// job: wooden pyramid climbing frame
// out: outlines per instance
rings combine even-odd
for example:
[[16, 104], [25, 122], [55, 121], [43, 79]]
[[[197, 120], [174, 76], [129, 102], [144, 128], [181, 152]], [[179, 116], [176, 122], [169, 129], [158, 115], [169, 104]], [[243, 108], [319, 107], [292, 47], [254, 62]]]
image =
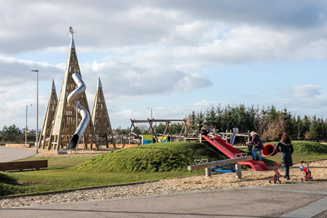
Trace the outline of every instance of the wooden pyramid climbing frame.
[[108, 111], [107, 109], [103, 91], [101, 81], [99, 77], [98, 86], [96, 92], [92, 111], [91, 120], [94, 126], [94, 130], [98, 144], [99, 146], [101, 142], [105, 142], [107, 149], [109, 146], [109, 138], [115, 149], [116, 147], [114, 136], [112, 129]]
[[[67, 146], [75, 132], [78, 125], [81, 121], [81, 118], [74, 108], [67, 102], [67, 98], [70, 93], [75, 90], [77, 86], [74, 81], [72, 77], [72, 73], [78, 73], [82, 77], [77, 57], [73, 35], [73, 30], [70, 26], [71, 39], [70, 48], [67, 62], [64, 75], [60, 93], [55, 114], [54, 123], [52, 127], [50, 137], [48, 143], [48, 151], [52, 148], [58, 150]], [[83, 135], [83, 140], [84, 148], [87, 148], [87, 144], [90, 143], [90, 147], [92, 148], [94, 142], [98, 150], [98, 147], [95, 138], [92, 122], [90, 122]], [[84, 92], [78, 99], [79, 104], [81, 104], [90, 114], [86, 95]]]
[[51, 130], [52, 125], [54, 120], [55, 112], [58, 100], [55, 85], [53, 80], [52, 82], [52, 86], [49, 98], [47, 107], [43, 124], [41, 133], [40, 135], [39, 144], [42, 149], [44, 149], [46, 144], [46, 139], [50, 136]]

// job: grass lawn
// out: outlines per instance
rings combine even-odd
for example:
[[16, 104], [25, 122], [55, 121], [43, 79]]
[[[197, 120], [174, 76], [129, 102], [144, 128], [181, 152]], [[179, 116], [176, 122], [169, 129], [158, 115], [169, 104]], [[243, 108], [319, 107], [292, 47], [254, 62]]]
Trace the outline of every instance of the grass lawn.
[[[0, 172], [0, 195], [3, 196], [28, 194], [77, 189], [144, 182], [149, 181], [154, 181], [169, 178], [184, 177], [198, 175], [205, 175], [203, 170], [187, 172], [187, 165], [193, 165], [195, 159], [205, 158], [211, 161], [226, 159], [222, 154], [214, 149], [209, 145], [205, 144], [186, 142], [180, 142], [176, 143], [159, 143], [149, 146], [140, 146], [118, 150], [118, 151], [95, 155], [71, 155], [54, 157], [38, 158], [30, 158], [27, 160], [48, 159], [48, 169], [5, 172]], [[301, 161], [327, 160], [327, 145], [315, 144], [310, 142], [300, 143], [294, 143], [295, 151], [293, 155], [293, 163], [298, 163]], [[262, 159], [268, 164], [272, 162], [280, 162], [280, 153], [273, 156]], [[246, 147], [239, 149], [246, 152]]]

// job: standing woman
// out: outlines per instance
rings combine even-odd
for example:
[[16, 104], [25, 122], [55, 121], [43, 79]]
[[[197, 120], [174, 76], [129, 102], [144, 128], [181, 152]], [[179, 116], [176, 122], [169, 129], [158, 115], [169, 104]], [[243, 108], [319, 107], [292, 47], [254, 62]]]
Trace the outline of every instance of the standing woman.
[[293, 165], [292, 158], [292, 154], [294, 150], [293, 148], [291, 136], [286, 133], [283, 133], [281, 140], [279, 142], [276, 147], [277, 152], [281, 152], [281, 164], [284, 168], [285, 174], [284, 178], [285, 178], [288, 180], [290, 180], [289, 173], [289, 167]]

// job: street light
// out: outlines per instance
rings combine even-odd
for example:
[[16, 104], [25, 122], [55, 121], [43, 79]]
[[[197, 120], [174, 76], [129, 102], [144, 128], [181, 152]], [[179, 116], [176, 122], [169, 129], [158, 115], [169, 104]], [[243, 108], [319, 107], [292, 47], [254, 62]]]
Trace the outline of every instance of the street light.
[[28, 130], [27, 123], [28, 110], [28, 106], [32, 106], [32, 104], [28, 105], [26, 105], [26, 121], [25, 136], [25, 146], [27, 146], [27, 128]]
[[38, 153], [38, 72], [40, 71], [36, 70], [31, 70], [32, 72], [36, 72], [37, 76], [37, 104], [36, 108], [37, 110], [36, 125], [36, 153]]
[[[151, 120], [152, 118], [152, 108], [150, 108], [151, 110]], [[149, 108], [150, 107], [146, 108], [149, 109]]]

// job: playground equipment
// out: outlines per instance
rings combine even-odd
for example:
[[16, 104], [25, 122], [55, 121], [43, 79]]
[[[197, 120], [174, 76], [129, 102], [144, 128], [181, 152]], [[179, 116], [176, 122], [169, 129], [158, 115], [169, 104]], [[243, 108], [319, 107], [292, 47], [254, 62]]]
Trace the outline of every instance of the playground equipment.
[[[219, 150], [228, 157], [232, 159], [235, 159], [237, 154], [243, 153], [242, 152], [235, 148], [220, 137], [221, 136], [215, 135], [213, 139], [214, 140], [212, 140], [206, 136], [202, 135], [202, 138], [209, 142], [211, 144], [216, 148]], [[247, 165], [251, 167], [255, 170], [257, 171], [261, 171], [268, 170], [268, 168], [264, 161], [260, 161], [252, 160], [252, 156], [250, 156], [251, 160], [250, 160], [238, 163], [242, 165]]]
[[82, 105], [78, 104], [77, 100], [78, 96], [82, 95], [85, 91], [86, 90], [86, 86], [85, 84], [78, 73], [71, 74], [74, 81], [77, 85], [77, 88], [70, 93], [68, 97], [68, 99], [69, 105], [73, 106], [81, 116], [83, 118], [82, 119], [73, 136], [68, 146], [68, 149], [75, 149], [78, 144], [78, 143], [83, 136], [83, 134], [88, 125], [90, 121], [90, 116], [88, 112]]
[[47, 141], [49, 140], [50, 132], [51, 134], [51, 129], [53, 122], [55, 114], [56, 107], [57, 105], [58, 99], [54, 82], [54, 79], [52, 82], [52, 86], [50, 94], [46, 111], [40, 136], [39, 140], [39, 144], [42, 149], [44, 149]]
[[273, 156], [277, 153], [277, 150], [275, 145], [271, 143], [267, 143], [269, 144], [264, 145], [264, 149], [262, 151], [262, 156], [266, 157]]
[[278, 170], [280, 165], [280, 163], [273, 163], [274, 167], [274, 171], [275, 171], [273, 178], [269, 180], [269, 183], [273, 182], [274, 183], [280, 182], [278, 183], [281, 184], [281, 181], [279, 179], [281, 175], [280, 174]]
[[236, 172], [235, 167], [231, 165], [220, 165], [222, 166], [211, 167], [210, 170], [212, 172], [227, 173], [232, 173]]
[[[136, 128], [135, 124], [140, 123], [148, 123], [149, 125], [148, 133], [153, 135], [154, 138], [156, 142], [158, 142], [160, 137], [165, 140], [164, 138], [168, 139], [168, 138], [172, 140], [172, 141], [176, 141], [180, 140], [183, 136], [190, 136], [189, 130], [186, 119], [149, 119], [149, 118], [146, 120], [140, 120], [130, 119], [131, 121], [131, 125], [129, 129], [129, 135], [133, 134], [132, 130]], [[182, 123], [181, 129], [179, 134], [177, 135], [173, 135], [171, 131], [169, 125], [172, 123]], [[165, 128], [163, 133], [161, 134], [157, 133], [155, 127], [154, 129], [153, 123], [165, 123]], [[141, 135], [135, 134], [138, 138], [141, 138]]]
[[[77, 124], [81, 122], [81, 118], [76, 111], [73, 105], [68, 104], [67, 98], [68, 94], [72, 92], [76, 87], [76, 82], [72, 78], [74, 73], [79, 75], [81, 79], [82, 76], [78, 61], [75, 43], [74, 42], [73, 34], [74, 32], [72, 27], [70, 27], [69, 30], [71, 38], [69, 52], [60, 92], [57, 104], [49, 138], [50, 139], [45, 141], [48, 150], [52, 149], [58, 151], [62, 148], [66, 148], [69, 144], [76, 128]], [[99, 149], [96, 140], [94, 132], [93, 123], [89, 121], [88, 125], [84, 122], [83, 122], [87, 127], [84, 132], [83, 137], [83, 148], [87, 148], [89, 144], [91, 148], [95, 144], [96, 148]], [[90, 114], [87, 97], [84, 91], [78, 98], [79, 105], [82, 105], [87, 111]], [[46, 135], [45, 138], [48, 138]]]
[[107, 149], [109, 146], [110, 141], [114, 147], [112, 148], [116, 148], [116, 142], [112, 128], [108, 112], [104, 95], [103, 89], [100, 78], [99, 78], [96, 92], [94, 100], [93, 107], [91, 115], [91, 123], [93, 123], [94, 127], [94, 134], [95, 134], [98, 145], [100, 146], [101, 143], [105, 143]]
[[205, 173], [206, 177], [212, 176], [211, 175], [211, 173], [210, 168], [213, 167], [220, 166], [228, 164], [235, 164], [235, 168], [236, 176], [237, 178], [241, 178], [242, 174], [241, 173], [241, 168], [239, 163], [243, 161], [248, 161], [252, 159], [252, 157], [248, 156], [240, 157], [234, 156], [234, 158], [233, 159], [229, 159], [211, 162], [188, 166], [188, 170], [192, 170], [205, 169]]
[[[301, 164], [299, 168], [300, 168], [300, 170], [304, 172], [304, 177], [300, 179], [302, 180], [300, 181], [304, 181], [313, 180], [313, 177], [310, 175], [312, 175], [310, 169], [309, 170], [309, 165], [312, 163], [314, 163], [314, 161], [310, 161], [306, 162], [302, 161], [299, 163]], [[302, 165], [305, 164], [306, 164], [306, 167]]]
[[246, 133], [240, 133], [238, 128], [233, 128], [233, 130], [226, 130], [226, 132], [219, 132], [218, 135], [223, 139], [228, 142], [230, 143], [228, 144], [234, 145], [235, 141], [236, 141], [236, 137], [243, 137], [247, 138], [247, 141], [250, 141], [250, 135], [249, 131]]

